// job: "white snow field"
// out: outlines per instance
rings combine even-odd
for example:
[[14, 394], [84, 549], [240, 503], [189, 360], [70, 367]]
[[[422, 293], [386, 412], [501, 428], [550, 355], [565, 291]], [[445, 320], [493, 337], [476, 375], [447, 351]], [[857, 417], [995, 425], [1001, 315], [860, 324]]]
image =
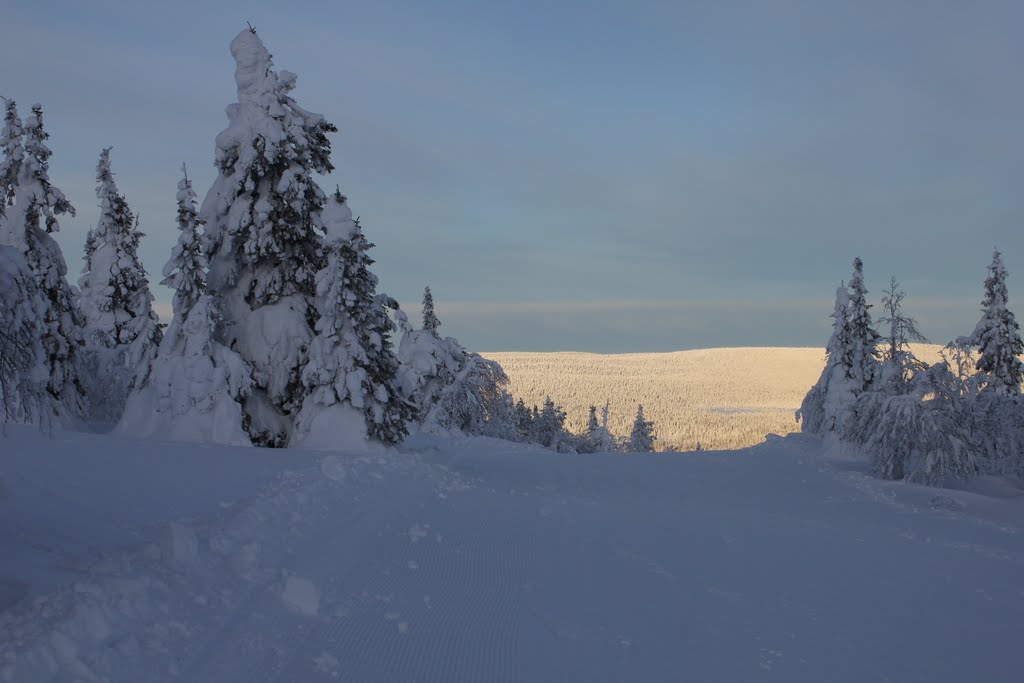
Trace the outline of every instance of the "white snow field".
[[1019, 490], [983, 481], [970, 493], [873, 480], [857, 460], [828, 457], [816, 438], [792, 434], [744, 451], [684, 454], [570, 456], [492, 440], [414, 437], [400, 452], [337, 454], [161, 443], [60, 432], [52, 438], [28, 428], [9, 427], [0, 447], [0, 681], [777, 681], [1024, 681], [1024, 501]]

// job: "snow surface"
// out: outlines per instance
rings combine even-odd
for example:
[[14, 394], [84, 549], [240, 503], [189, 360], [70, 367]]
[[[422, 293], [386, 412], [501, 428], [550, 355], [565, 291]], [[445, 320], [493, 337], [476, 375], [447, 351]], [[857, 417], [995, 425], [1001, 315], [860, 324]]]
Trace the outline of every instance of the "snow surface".
[[1024, 670], [1024, 589], [1024, 500], [1019, 489], [983, 478], [972, 492], [932, 489], [871, 479], [862, 461], [823, 454], [821, 440], [804, 435], [776, 438], [749, 450], [723, 453], [571, 456], [493, 440], [416, 436], [399, 452], [346, 454], [171, 444], [61, 432], [52, 437], [14, 426], [0, 447], [0, 681], [375, 681], [641, 680], [646, 681], [1019, 681]]

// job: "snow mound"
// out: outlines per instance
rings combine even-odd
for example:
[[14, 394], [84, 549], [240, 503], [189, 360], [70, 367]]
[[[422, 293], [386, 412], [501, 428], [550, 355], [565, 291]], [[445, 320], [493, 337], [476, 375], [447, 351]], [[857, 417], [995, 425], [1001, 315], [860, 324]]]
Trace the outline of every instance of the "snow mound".
[[351, 452], [366, 452], [378, 450], [378, 445], [371, 443], [366, 434], [366, 423], [362, 412], [357, 410], [347, 403], [336, 403], [329, 406], [319, 406], [317, 410], [306, 411], [301, 417], [291, 443], [292, 447], [316, 450], [327, 450]]
[[281, 598], [285, 605], [297, 613], [304, 616], [316, 616], [319, 611], [321, 593], [313, 582], [308, 579], [292, 576], [286, 578], [281, 594]]

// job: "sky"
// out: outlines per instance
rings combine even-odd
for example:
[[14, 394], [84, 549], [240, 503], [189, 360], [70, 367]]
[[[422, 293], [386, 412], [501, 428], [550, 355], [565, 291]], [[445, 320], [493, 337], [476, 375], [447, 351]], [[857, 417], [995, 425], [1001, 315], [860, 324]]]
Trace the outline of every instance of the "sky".
[[342, 188], [371, 241], [381, 288], [416, 314], [424, 285], [432, 288], [443, 331], [473, 350], [635, 352], [723, 346], [825, 346], [835, 288], [850, 275], [853, 257], [862, 257], [871, 299], [876, 303], [893, 275], [907, 293], [905, 308], [931, 340], [941, 344], [973, 330], [992, 249], [998, 246], [1010, 271], [1010, 302], [1024, 301], [1024, 46], [1024, 2], [786, 0], [739, 2], [464, 1], [400, 2], [91, 2], [7, 0], [0, 23], [0, 95], [17, 100], [22, 113], [42, 102], [53, 155], [50, 177], [79, 209], [58, 236], [73, 276], [78, 277], [85, 234], [98, 215], [94, 175], [99, 150], [110, 145], [118, 184], [146, 234], [140, 249], [163, 318], [168, 317], [171, 292], [155, 283], [176, 239], [175, 188], [184, 162], [201, 199], [214, 180], [213, 142], [236, 95], [228, 43], [250, 21], [274, 56], [275, 67], [298, 74], [297, 102], [336, 124], [332, 173], [321, 185]]

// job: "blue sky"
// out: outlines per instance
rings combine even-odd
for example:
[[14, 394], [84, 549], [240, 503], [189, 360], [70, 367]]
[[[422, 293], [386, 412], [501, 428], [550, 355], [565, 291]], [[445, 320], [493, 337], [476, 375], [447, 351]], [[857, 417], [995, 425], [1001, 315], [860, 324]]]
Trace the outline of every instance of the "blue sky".
[[[100, 148], [110, 145], [120, 187], [147, 233], [141, 252], [150, 275], [159, 273], [175, 238], [174, 193], [181, 162], [187, 163], [201, 198], [213, 181], [213, 138], [225, 125], [224, 107], [235, 98], [228, 42], [250, 20], [282, 68], [298, 73], [297, 101], [336, 123], [334, 172], [322, 185], [340, 185], [372, 241], [382, 290], [416, 308], [424, 284], [431, 284], [445, 331], [476, 350], [579, 350], [617, 352], [746, 345], [824, 345], [832, 296], [855, 256], [863, 257], [869, 289], [876, 300], [891, 274], [904, 283], [907, 309], [937, 343], [971, 331], [992, 246], [1000, 246], [1011, 274], [1011, 303], [1024, 300], [1024, 43], [1018, 39], [1024, 6], [1016, 2], [556, 2], [219, 2], [215, 3], [15, 2], [6, 5], [0, 31], [0, 95], [44, 105], [54, 155], [50, 175], [79, 209], [59, 237], [76, 278], [85, 232], [97, 217], [93, 171]], [[157, 301], [167, 304], [171, 293], [156, 285]]]

